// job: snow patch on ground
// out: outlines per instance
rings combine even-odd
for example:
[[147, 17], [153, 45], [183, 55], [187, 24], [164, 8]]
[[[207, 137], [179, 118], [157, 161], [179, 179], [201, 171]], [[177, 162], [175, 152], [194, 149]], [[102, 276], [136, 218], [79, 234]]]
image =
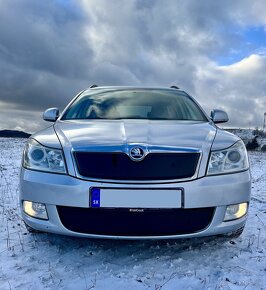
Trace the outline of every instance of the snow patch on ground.
[[16, 139], [0, 138], [0, 289], [114, 289], [242, 289], [266, 289], [266, 154], [261, 152], [253, 152], [249, 154], [253, 181], [252, 188], [252, 196], [248, 221], [241, 237], [237, 239], [219, 238], [211, 238], [169, 241], [129, 241], [95, 240], [77, 238], [48, 234], [29, 234], [21, 220], [18, 203], [18, 179], [23, 147], [26, 140]]

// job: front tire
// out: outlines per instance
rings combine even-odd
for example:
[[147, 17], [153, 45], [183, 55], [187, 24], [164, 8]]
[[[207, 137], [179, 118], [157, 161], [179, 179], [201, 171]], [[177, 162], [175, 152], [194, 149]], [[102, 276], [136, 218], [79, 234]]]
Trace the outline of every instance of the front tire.
[[237, 230], [226, 235], [227, 237], [232, 238], [236, 238], [241, 237], [239, 236], [243, 233], [244, 227], [245, 226], [242, 227]]
[[41, 231], [39, 231], [29, 226], [29, 225], [24, 222], [26, 228], [29, 233], [41, 233]]

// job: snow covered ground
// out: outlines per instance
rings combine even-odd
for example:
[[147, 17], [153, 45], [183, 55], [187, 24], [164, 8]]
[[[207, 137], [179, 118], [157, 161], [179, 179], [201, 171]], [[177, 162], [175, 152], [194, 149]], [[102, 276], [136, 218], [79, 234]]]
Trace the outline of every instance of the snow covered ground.
[[20, 218], [18, 206], [18, 183], [19, 169], [22, 151], [25, 140], [0, 138], [0, 289], [137, 289], [247, 289], [266, 289], [266, 157], [266, 153], [256, 152], [250, 153], [251, 168], [253, 177], [252, 196], [248, 221], [242, 236], [238, 239], [218, 238], [210, 238], [187, 240], [165, 241], [129, 241], [93, 240], [67, 237], [49, 234], [28, 234]]

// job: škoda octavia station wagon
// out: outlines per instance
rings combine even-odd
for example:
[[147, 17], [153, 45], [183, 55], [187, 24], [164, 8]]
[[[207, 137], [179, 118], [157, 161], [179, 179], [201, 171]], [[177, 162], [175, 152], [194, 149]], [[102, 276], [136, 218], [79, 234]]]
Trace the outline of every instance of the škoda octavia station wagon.
[[20, 181], [20, 201], [23, 219], [28, 229], [75, 236], [86, 237], [130, 239], [148, 239], [196, 237], [225, 234], [237, 236], [241, 233], [246, 221], [250, 195], [250, 175], [247, 153], [243, 142], [236, 136], [218, 128], [215, 124], [228, 121], [227, 113], [220, 110], [213, 110], [209, 118], [195, 100], [185, 92], [176, 87], [165, 88], [117, 87], [98, 87], [94, 85], [78, 94], [60, 115], [57, 108], [47, 109], [43, 116], [44, 120], [53, 122], [52, 126], [31, 136], [26, 144], [23, 157]]

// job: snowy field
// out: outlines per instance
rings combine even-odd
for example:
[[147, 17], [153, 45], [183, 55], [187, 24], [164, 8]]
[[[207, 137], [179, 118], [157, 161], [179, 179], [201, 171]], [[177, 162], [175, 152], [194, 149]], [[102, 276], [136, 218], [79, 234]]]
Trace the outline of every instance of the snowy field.
[[165, 241], [128, 241], [94, 240], [67, 237], [49, 234], [28, 234], [21, 220], [18, 205], [18, 177], [22, 151], [25, 140], [1, 138], [0, 143], [0, 289], [89, 289], [235, 289], [266, 289], [266, 159], [266, 153], [256, 152], [249, 154], [253, 179], [251, 204], [248, 221], [242, 236], [236, 239], [222, 238], [211, 238], [187, 240]]

